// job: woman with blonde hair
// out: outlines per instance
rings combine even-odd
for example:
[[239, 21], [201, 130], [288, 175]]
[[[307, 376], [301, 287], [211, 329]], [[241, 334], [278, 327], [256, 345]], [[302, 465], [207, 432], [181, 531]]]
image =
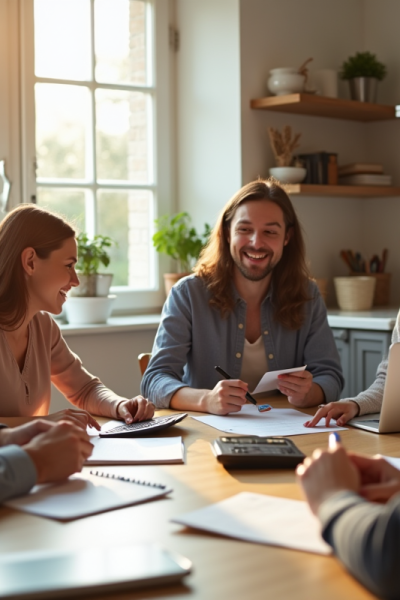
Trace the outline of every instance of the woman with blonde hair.
[[[78, 357], [68, 347], [57, 324], [48, 313], [60, 314], [69, 290], [80, 284], [75, 271], [77, 259], [77, 247], [74, 228], [60, 217], [34, 205], [21, 205], [9, 213], [0, 224], [0, 378], [2, 383], [0, 393], [0, 417], [21, 416], [43, 417], [55, 421], [67, 419], [85, 428], [89, 425], [100, 428], [90, 413], [123, 420], [127, 423], [151, 418], [154, 413], [153, 405], [141, 396], [130, 399], [120, 397], [104, 386], [100, 380], [86, 371]], [[72, 408], [49, 415], [51, 395], [51, 381], [78, 410]]]

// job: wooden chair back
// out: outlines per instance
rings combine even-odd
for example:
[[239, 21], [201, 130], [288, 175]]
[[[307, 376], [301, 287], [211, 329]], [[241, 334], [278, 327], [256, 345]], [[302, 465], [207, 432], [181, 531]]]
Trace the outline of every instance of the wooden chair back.
[[138, 361], [141, 374], [143, 376], [144, 373], [147, 367], [152, 355], [151, 353], [140, 353], [138, 357]]

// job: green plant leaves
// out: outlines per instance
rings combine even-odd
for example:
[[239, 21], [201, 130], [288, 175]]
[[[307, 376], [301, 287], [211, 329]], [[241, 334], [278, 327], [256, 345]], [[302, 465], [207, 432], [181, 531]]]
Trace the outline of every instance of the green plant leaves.
[[385, 65], [377, 60], [376, 55], [369, 52], [358, 52], [353, 56], [349, 57], [343, 64], [340, 73], [340, 77], [343, 79], [350, 79], [358, 77], [372, 77], [381, 80], [386, 76], [387, 70]]
[[197, 259], [202, 249], [208, 240], [211, 230], [209, 225], [205, 224], [203, 234], [199, 235], [194, 227], [191, 227], [191, 220], [188, 212], [181, 212], [173, 216], [165, 215], [156, 220], [157, 232], [152, 236], [153, 244], [157, 252], [168, 255], [178, 261], [178, 268], [180, 272], [190, 271], [192, 262]]
[[107, 267], [110, 262], [110, 257], [107, 249], [117, 244], [110, 236], [95, 235], [92, 241], [90, 240], [86, 233], [81, 233], [77, 236], [78, 256], [78, 261], [76, 267], [77, 271], [86, 275], [98, 273], [100, 265]]

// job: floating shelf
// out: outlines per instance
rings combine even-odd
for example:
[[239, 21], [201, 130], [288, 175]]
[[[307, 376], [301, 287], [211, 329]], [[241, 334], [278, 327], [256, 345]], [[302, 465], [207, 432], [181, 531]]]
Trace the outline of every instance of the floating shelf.
[[391, 197], [400, 196], [400, 187], [384, 186], [358, 186], [354, 185], [350, 186], [340, 185], [324, 185], [302, 184], [284, 184], [283, 186], [288, 195], [316, 196], [356, 197]]
[[256, 109], [290, 113], [304, 115], [316, 116], [365, 122], [388, 120], [394, 119], [400, 117], [400, 107], [343, 99], [326, 97], [313, 94], [301, 93], [297, 93], [283, 96], [274, 96], [250, 100], [250, 105], [252, 109]]

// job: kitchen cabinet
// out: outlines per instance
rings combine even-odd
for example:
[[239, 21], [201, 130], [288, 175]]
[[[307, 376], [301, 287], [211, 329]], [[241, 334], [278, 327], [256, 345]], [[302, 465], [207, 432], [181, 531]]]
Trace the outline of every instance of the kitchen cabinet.
[[[272, 111], [311, 116], [315, 116], [339, 119], [366, 122], [390, 120], [400, 118], [400, 106], [392, 106], [334, 98], [330, 98], [311, 94], [298, 93], [281, 96], [277, 96], [254, 99], [250, 101], [251, 109]], [[296, 184], [289, 184], [284, 186], [289, 195], [319, 196], [366, 197], [400, 196], [400, 187], [394, 186], [373, 186], [365, 185], [361, 186]]]
[[340, 397], [353, 397], [370, 386], [375, 379], [376, 372], [377, 368], [383, 357], [387, 355], [391, 340], [391, 331], [372, 331], [341, 328], [332, 328], [335, 341], [340, 357], [343, 373], [345, 380], [345, 386]]

